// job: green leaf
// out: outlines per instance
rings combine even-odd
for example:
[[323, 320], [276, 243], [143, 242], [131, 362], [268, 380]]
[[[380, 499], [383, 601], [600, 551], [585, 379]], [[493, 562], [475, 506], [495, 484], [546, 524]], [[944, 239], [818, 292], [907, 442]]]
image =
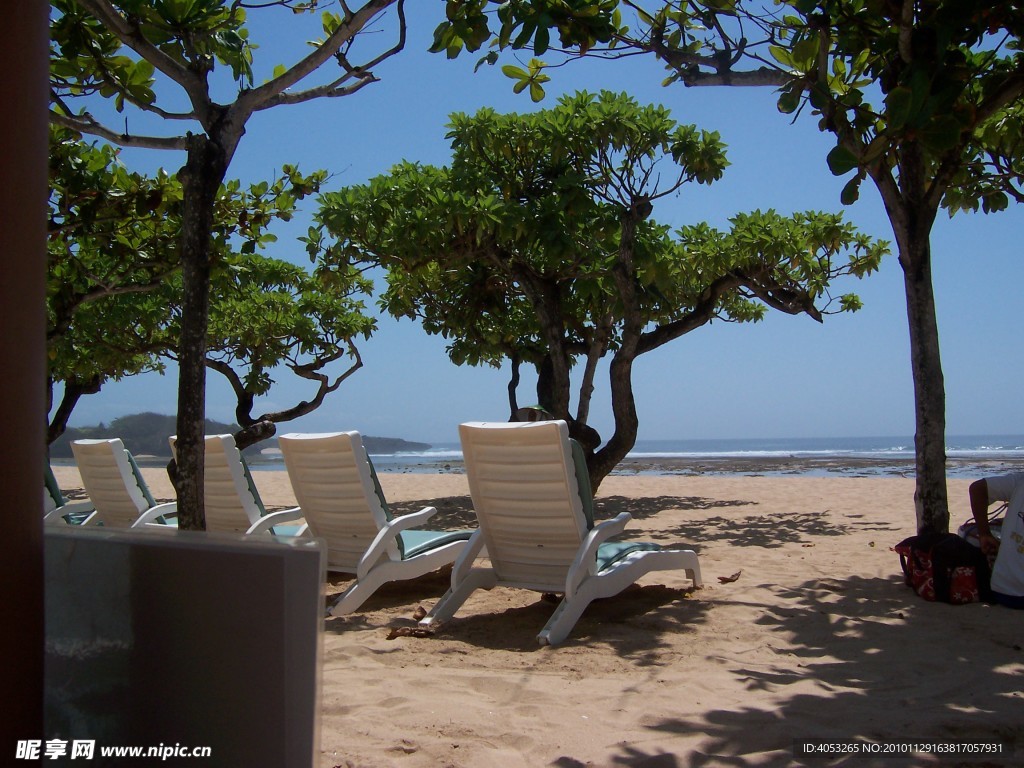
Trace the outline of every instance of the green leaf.
[[802, 94], [802, 90], [798, 85], [794, 85], [783, 90], [778, 100], [778, 110], [784, 114], [792, 114], [798, 109]]
[[776, 45], [771, 45], [768, 50], [772, 57], [778, 62], [784, 66], [793, 69], [793, 57], [789, 49], [785, 47]]
[[504, 65], [501, 69], [502, 73], [508, 78], [522, 80], [528, 79], [529, 75], [526, 71], [513, 65]]
[[841, 193], [840, 200], [843, 205], [853, 205], [859, 198], [860, 186], [864, 177], [858, 174], [845, 185]]
[[982, 199], [982, 210], [986, 213], [996, 212], [1004, 210], [1008, 207], [1009, 201], [1008, 196], [1000, 190], [998, 190], [985, 195]]
[[478, 71], [483, 65], [493, 65], [499, 60], [499, 55], [497, 51], [492, 51], [478, 61], [474, 68], [474, 73]]
[[802, 72], [810, 72], [816, 63], [819, 46], [817, 38], [807, 38], [795, 44], [792, 48], [792, 56], [791, 60], [794, 67]]
[[827, 163], [833, 175], [838, 176], [844, 175], [850, 171], [858, 167], [858, 157], [848, 149], [842, 145], [838, 145], [827, 155]]
[[549, 33], [547, 27], [538, 27], [534, 40], [534, 51], [536, 55], [541, 55], [547, 51], [549, 46]]
[[925, 127], [918, 132], [918, 138], [925, 147], [933, 153], [940, 154], [953, 149], [959, 143], [962, 129], [959, 121], [951, 115], [944, 115], [930, 121]]
[[914, 92], [909, 88], [901, 86], [892, 90], [885, 98], [885, 103], [887, 108], [888, 126], [892, 131], [900, 131], [905, 127], [911, 116], [914, 99]]

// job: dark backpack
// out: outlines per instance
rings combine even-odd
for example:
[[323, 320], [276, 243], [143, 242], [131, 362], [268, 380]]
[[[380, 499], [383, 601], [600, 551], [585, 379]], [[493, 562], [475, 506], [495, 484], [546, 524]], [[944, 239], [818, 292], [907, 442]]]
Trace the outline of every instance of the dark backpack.
[[990, 570], [987, 557], [979, 549], [955, 534], [932, 533], [909, 537], [893, 548], [899, 555], [906, 582], [918, 595], [927, 600], [959, 604], [979, 601], [993, 602], [990, 584]]

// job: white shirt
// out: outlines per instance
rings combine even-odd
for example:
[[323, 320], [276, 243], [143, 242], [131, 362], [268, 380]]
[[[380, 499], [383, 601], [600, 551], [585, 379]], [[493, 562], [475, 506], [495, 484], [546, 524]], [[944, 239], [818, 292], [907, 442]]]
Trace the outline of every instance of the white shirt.
[[991, 588], [998, 593], [1013, 596], [1024, 596], [1024, 473], [993, 477], [985, 479], [989, 501], [1004, 501], [1009, 503], [1002, 526], [999, 551], [991, 576]]

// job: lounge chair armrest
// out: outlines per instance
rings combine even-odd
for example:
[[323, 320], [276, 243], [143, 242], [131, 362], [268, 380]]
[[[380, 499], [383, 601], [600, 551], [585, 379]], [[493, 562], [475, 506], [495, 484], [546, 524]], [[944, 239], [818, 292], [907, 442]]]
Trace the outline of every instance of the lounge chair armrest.
[[132, 524], [132, 528], [141, 527], [154, 522], [159, 517], [177, 517], [177, 504], [175, 501], [156, 505], [140, 515], [138, 519]]
[[[269, 513], [263, 516], [246, 531], [246, 535], [258, 534], [269, 532], [273, 526], [302, 519], [302, 511], [300, 507], [296, 507], [290, 509]], [[305, 528], [301, 531], [304, 532]]]
[[45, 525], [56, 525], [67, 524], [67, 521], [63, 518], [64, 508], [60, 507], [51, 510], [45, 514], [43, 519]]
[[589, 533], [581, 544], [576, 556], [567, 574], [565, 595], [568, 599], [574, 595], [576, 589], [586, 576], [592, 574], [596, 568], [597, 552], [600, 545], [615, 536], [621, 534], [632, 517], [629, 512], [622, 512], [614, 518], [596, 525]]
[[416, 527], [423, 524], [437, 512], [436, 508], [427, 506], [418, 512], [394, 518], [386, 523], [380, 530], [367, 550], [357, 565], [357, 578], [364, 578], [371, 568], [384, 556], [389, 545], [395, 542], [399, 533], [407, 529]]
[[94, 510], [87, 517], [81, 521], [80, 525], [84, 526], [87, 525], [96, 525], [100, 522], [101, 518], [98, 511]]
[[[44, 515], [44, 524], [69, 524], [65, 517], [67, 515], [87, 512], [91, 513], [90, 518], [96, 513], [93, 504], [88, 500], [79, 500], [81, 501], [68, 502], [61, 506], [51, 510]], [[81, 522], [85, 524], [89, 518], [87, 518]]]
[[417, 512], [404, 515], [394, 518], [387, 523], [388, 527], [394, 528], [396, 532], [399, 532], [425, 524], [430, 518], [436, 514], [437, 510], [434, 506], [427, 506]]

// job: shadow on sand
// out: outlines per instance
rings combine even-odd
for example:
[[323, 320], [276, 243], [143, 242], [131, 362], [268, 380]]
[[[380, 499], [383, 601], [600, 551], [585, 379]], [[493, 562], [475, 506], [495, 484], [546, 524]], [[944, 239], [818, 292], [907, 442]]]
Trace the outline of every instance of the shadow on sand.
[[[920, 601], [896, 579], [855, 577], [811, 580], [792, 588], [777, 587], [777, 603], [764, 605], [760, 623], [772, 636], [780, 633], [793, 639], [776, 666], [736, 664], [732, 671], [752, 694], [750, 707], [694, 713], [693, 718], [667, 717], [649, 726], [669, 746], [674, 737], [702, 740], [703, 750], [676, 754], [663, 749], [649, 752], [625, 746], [608, 764], [649, 768], [716, 766], [850, 766], [856, 768], [935, 765], [952, 766], [1017, 766], [1024, 752], [1024, 612], [977, 604], [954, 606]], [[851, 739], [873, 741], [1002, 742], [1003, 757], [964, 755], [953, 758], [852, 756], [798, 760], [792, 756], [795, 739]], [[571, 768], [583, 764], [563, 757], [550, 765]], [[800, 683], [800, 691], [787, 695], [787, 688]]]
[[397, 502], [388, 502], [388, 506], [392, 514], [396, 517], [417, 512], [428, 506], [434, 506], [437, 510], [436, 514], [430, 518], [426, 527], [433, 529], [448, 530], [471, 528], [477, 528], [477, 522], [470, 496], [465, 495], [434, 499]]
[[[669, 645], [662, 638], [691, 632], [703, 618], [707, 608], [703, 602], [685, 599], [694, 591], [652, 584], [631, 586], [616, 596], [592, 602], [561, 647], [600, 645], [612, 648], [621, 656], [631, 658], [642, 666], [659, 663], [658, 650]], [[500, 590], [507, 593], [510, 606], [496, 611], [474, 606], [472, 597], [454, 618], [434, 629], [433, 636], [486, 649], [531, 653], [540, 650], [536, 637], [558, 606], [558, 597], [522, 590]], [[382, 587], [366, 602], [364, 611], [340, 618], [327, 618], [324, 629], [330, 633], [340, 633], [351, 630], [387, 630], [417, 627], [415, 612], [418, 608], [429, 610], [448, 589], [451, 571], [449, 567], [410, 582], [392, 583]], [[343, 577], [331, 577], [327, 583], [342, 591], [349, 582]], [[393, 611], [398, 608], [406, 608], [404, 615], [395, 616]], [[392, 614], [382, 618], [378, 611], [388, 611]]]
[[[622, 511], [630, 512], [635, 520], [649, 520], [654, 528], [637, 533], [627, 527], [624, 538], [642, 538], [664, 544], [685, 542], [688, 547], [700, 552], [702, 544], [717, 542], [740, 547], [777, 548], [789, 544], [808, 542], [811, 537], [836, 537], [846, 535], [856, 530], [895, 531], [899, 526], [872, 523], [859, 516], [846, 516], [841, 524], [831, 520], [829, 511], [756, 514], [756, 502], [737, 500], [721, 500], [698, 497], [680, 497], [666, 496], [643, 498], [613, 496], [598, 499], [597, 512], [601, 517], [610, 517]], [[656, 515], [665, 510], [695, 510], [703, 513], [718, 508], [735, 511], [711, 517], [700, 516], [691, 522], [684, 522], [665, 528], [656, 528]]]

